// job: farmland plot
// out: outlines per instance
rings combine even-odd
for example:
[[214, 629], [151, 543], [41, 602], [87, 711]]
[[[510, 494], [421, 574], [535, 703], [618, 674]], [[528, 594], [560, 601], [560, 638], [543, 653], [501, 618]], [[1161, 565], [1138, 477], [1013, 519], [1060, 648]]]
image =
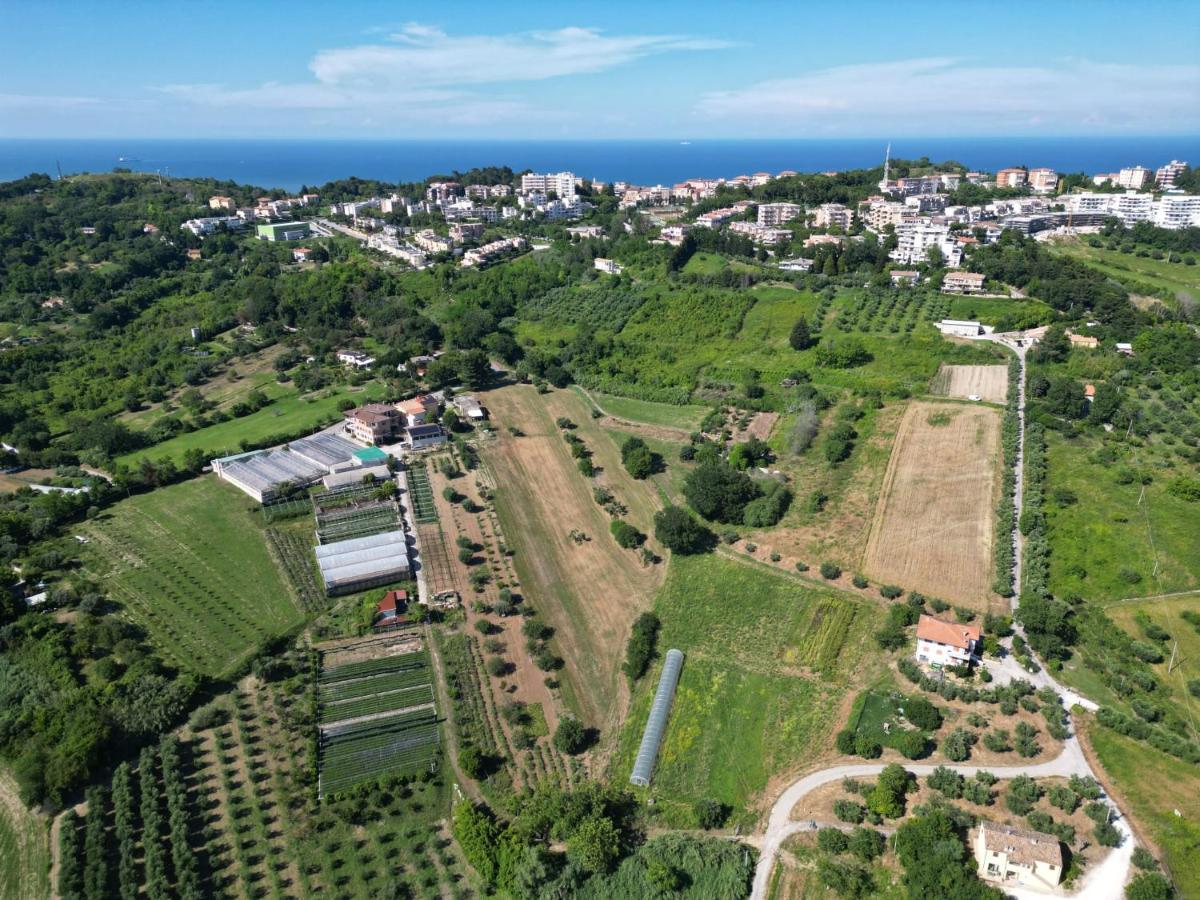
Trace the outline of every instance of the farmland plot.
[[322, 795], [340, 792], [364, 781], [390, 775], [417, 774], [437, 765], [440, 754], [439, 722], [436, 708], [428, 653], [413, 636], [388, 636], [330, 648], [323, 656], [319, 682], [320, 785]]
[[977, 397], [986, 402], [1002, 404], [1006, 402], [1007, 386], [1007, 367], [1003, 365], [948, 365], [942, 364], [931, 385], [931, 394], [959, 399], [967, 399]]
[[246, 510], [246, 499], [238, 490], [214, 478], [204, 477], [124, 500], [80, 529], [91, 539], [84, 547], [85, 565], [91, 575], [98, 577], [135, 622], [144, 627], [167, 659], [181, 668], [217, 678], [232, 672], [268, 638], [287, 633], [303, 621], [303, 612], [290, 595], [268, 550], [258, 518]]
[[990, 600], [994, 512], [1000, 486], [1000, 411], [994, 408], [918, 401], [909, 407], [898, 431], [867, 546], [864, 569], [867, 577], [958, 602], [983, 607]]

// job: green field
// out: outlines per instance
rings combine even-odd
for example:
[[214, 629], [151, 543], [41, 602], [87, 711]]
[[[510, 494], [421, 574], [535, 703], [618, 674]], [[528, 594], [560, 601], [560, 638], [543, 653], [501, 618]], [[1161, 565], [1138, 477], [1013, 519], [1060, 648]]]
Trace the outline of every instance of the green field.
[[[640, 400], [593, 392], [591, 396], [595, 403], [606, 413], [616, 418], [632, 422], [676, 428], [691, 432], [697, 429], [700, 423], [710, 411], [708, 407], [697, 405], [677, 405]], [[586, 394], [577, 386], [574, 390], [587, 400]]]
[[[1181, 613], [1188, 611], [1200, 615], [1200, 592], [1185, 596], [1159, 600], [1114, 604], [1104, 611], [1117, 624], [1138, 640], [1147, 641], [1136, 618], [1141, 614], [1170, 634], [1171, 639], [1159, 645], [1164, 653], [1164, 661], [1153, 666], [1155, 673], [1170, 690], [1183, 719], [1200, 723], [1200, 698], [1192, 697], [1187, 688], [1188, 682], [1200, 678], [1200, 630], [1182, 618]], [[1173, 650], [1175, 655], [1174, 666], [1170, 665]]]
[[1172, 297], [1184, 294], [1200, 300], [1200, 265], [1187, 266], [1182, 263], [1174, 263], [1103, 248], [1094, 248], [1079, 240], [1054, 242], [1049, 245], [1051, 249], [1082, 260], [1122, 284], [1134, 293], [1151, 294], [1165, 292]]
[[[672, 558], [668, 578], [653, 607], [663, 623], [658, 643], [660, 656], [673, 647], [687, 654], [650, 791], [660, 815], [675, 824], [688, 825], [688, 806], [697, 798], [712, 797], [732, 806], [747, 824], [753, 817], [745, 807], [760, 800], [769, 777], [800, 767], [823, 750], [837, 722], [836, 710], [852, 679], [859, 678], [866, 659], [863, 636], [868, 633], [873, 608], [835, 592], [810, 588], [784, 575], [716, 555]], [[642, 736], [660, 667], [655, 665], [637, 686], [615, 763], [615, 779], [625, 783]]]
[[145, 458], [158, 460], [166, 456], [179, 465], [188, 449], [202, 448], [211, 458], [241, 452], [241, 441], [253, 443], [278, 435], [298, 436], [338, 420], [341, 416], [339, 404], [348, 397], [358, 404], [380, 399], [384, 393], [384, 386], [376, 381], [360, 387], [341, 386], [321, 391], [318, 395], [291, 396], [283, 398], [252, 414], [179, 435], [167, 441], [117, 458], [117, 464], [136, 465]]
[[[1051, 546], [1051, 588], [1057, 596], [1080, 596], [1089, 600], [1107, 600], [1174, 592], [1200, 587], [1200, 558], [1196, 537], [1200, 532], [1200, 504], [1190, 503], [1166, 491], [1172, 475], [1165, 473], [1144, 486], [1135, 480], [1127, 484], [1118, 483], [1119, 465], [1096, 465], [1088, 458], [1099, 442], [1081, 437], [1070, 441], [1048, 431], [1048, 492], [1052, 500], [1046, 504]], [[1076, 501], [1063, 506], [1053, 501], [1054, 490], [1069, 490]]]
[[997, 298], [981, 298], [958, 296], [951, 299], [948, 318], [975, 320], [992, 325], [1003, 318], [1020, 317], [1036, 317], [1043, 322], [1050, 321], [1053, 316], [1051, 308], [1040, 301]]
[[231, 674], [268, 638], [288, 633], [303, 621], [303, 614], [294, 602], [268, 552], [259, 517], [249, 510], [250, 502], [240, 491], [210, 475], [123, 500], [80, 529], [91, 541], [82, 547], [85, 565], [135, 622], [144, 627], [167, 659], [180, 668], [215, 677]]
[[42, 900], [51, 896], [49, 880], [50, 856], [48, 840], [48, 819], [27, 810], [18, 797], [16, 785], [6, 771], [0, 771], [0, 898], [7, 900]]
[[744, 262], [727, 258], [717, 253], [705, 251], [696, 251], [681, 270], [685, 275], [710, 276], [715, 276], [728, 269], [735, 271], [755, 271], [754, 267]]
[[1115, 783], [1121, 804], [1166, 855], [1166, 860], [1180, 897], [1200, 897], [1200, 769], [1162, 753], [1141, 742], [1121, 736], [1093, 723], [1088, 730], [1091, 743], [1107, 774]]

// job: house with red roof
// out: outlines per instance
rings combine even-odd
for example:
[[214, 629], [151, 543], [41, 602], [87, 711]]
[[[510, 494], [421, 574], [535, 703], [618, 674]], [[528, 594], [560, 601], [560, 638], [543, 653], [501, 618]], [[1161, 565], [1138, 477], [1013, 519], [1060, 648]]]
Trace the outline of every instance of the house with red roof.
[[408, 604], [408, 595], [406, 590], [389, 590], [377, 605], [374, 617], [373, 628], [377, 630], [385, 630], [405, 622], [405, 614]]
[[967, 665], [980, 657], [981, 629], [978, 624], [950, 622], [927, 615], [921, 615], [917, 627], [917, 660], [937, 667]]

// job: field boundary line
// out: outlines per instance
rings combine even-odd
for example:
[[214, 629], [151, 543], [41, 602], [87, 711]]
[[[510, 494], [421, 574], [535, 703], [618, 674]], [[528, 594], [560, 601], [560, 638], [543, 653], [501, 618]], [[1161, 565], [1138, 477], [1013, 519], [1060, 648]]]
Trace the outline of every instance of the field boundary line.
[[1153, 602], [1195, 595], [1200, 595], [1200, 588], [1189, 590], [1136, 597], [1129, 597], [1099, 602], [1100, 607], [1105, 609], [1125, 604], [1141, 602]]

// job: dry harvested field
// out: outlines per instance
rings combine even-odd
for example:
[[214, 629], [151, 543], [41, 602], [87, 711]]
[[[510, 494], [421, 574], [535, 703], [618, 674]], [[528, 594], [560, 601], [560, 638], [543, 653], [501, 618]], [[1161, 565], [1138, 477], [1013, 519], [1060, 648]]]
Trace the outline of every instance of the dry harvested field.
[[[515, 551], [514, 561], [528, 598], [556, 630], [556, 642], [566, 665], [568, 697], [589, 723], [602, 727], [618, 723], [628, 700], [628, 690], [619, 668], [633, 618], [649, 607], [666, 566], [642, 566], [634, 552], [619, 548], [609, 533], [609, 516], [592, 498], [593, 487], [603, 483], [628, 507], [628, 520], [648, 534], [657, 500], [650, 485], [632, 480], [621, 467], [618, 448], [590, 417], [585, 403], [567, 390], [541, 396], [531, 387], [519, 385], [488, 392], [483, 399], [498, 427], [497, 439], [481, 448], [484, 461], [496, 485], [497, 506], [505, 536]], [[575, 433], [586, 443], [602, 473], [593, 479], [581, 475], [555, 423], [557, 416], [569, 416], [578, 426]], [[590, 539], [577, 544], [570, 535], [575, 529]], [[509, 427], [519, 428], [523, 436], [512, 436]]]
[[902, 419], [885, 477], [866, 550], [864, 568], [867, 577], [984, 609], [991, 598], [993, 519], [1000, 486], [1000, 411], [994, 408], [922, 401], [911, 404]]
[[1006, 402], [1008, 369], [1006, 365], [947, 365], [943, 364], [934, 378], [931, 387], [931, 393], [958, 399], [968, 399], [973, 396], [979, 396], [983, 401], [1002, 404]]

